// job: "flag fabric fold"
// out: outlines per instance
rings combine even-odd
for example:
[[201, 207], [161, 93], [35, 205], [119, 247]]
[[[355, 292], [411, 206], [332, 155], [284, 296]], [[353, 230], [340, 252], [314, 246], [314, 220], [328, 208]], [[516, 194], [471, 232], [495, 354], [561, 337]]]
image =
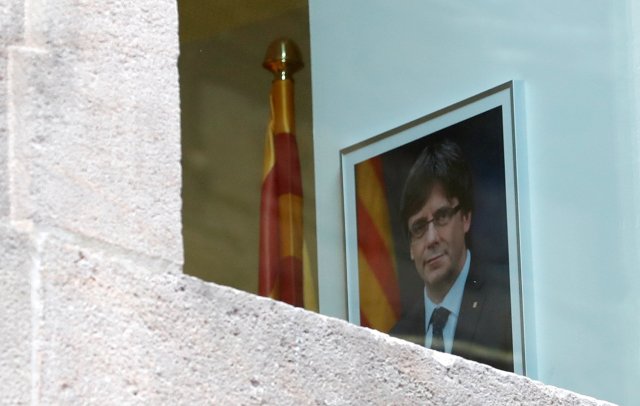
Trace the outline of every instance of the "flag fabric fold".
[[400, 317], [400, 298], [394, 249], [389, 216], [389, 212], [384, 183], [382, 162], [380, 157], [375, 157], [356, 165], [356, 195], [359, 278], [359, 287], [361, 325], [387, 332], [393, 327]]

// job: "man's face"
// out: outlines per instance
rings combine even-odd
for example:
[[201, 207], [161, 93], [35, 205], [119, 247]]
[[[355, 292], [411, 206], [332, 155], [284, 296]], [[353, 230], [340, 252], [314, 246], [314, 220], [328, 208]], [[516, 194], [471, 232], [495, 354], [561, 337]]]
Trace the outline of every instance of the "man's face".
[[[429, 223], [421, 237], [411, 237], [411, 243], [410, 250], [412, 259], [419, 274], [427, 287], [427, 292], [436, 293], [436, 297], [441, 296], [440, 300], [448, 291], [461, 271], [466, 259], [466, 250], [465, 235], [469, 229], [471, 221], [471, 212], [465, 214], [458, 209], [445, 225], [437, 226], [434, 221]], [[441, 184], [435, 184], [429, 197], [421, 209], [409, 218], [408, 225], [410, 230], [422, 222], [429, 221], [440, 216], [449, 209], [456, 207], [459, 203], [457, 198], [447, 199]]]

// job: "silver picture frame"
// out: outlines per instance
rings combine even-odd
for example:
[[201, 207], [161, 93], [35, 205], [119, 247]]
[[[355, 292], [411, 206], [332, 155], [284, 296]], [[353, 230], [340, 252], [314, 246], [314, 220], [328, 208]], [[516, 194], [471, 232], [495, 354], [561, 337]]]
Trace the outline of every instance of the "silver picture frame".
[[[356, 166], [379, 156], [385, 163], [385, 180], [391, 221], [399, 222], [396, 215], [404, 179], [418, 151], [434, 137], [451, 138], [461, 145], [469, 162], [474, 179], [474, 214], [471, 232], [474, 255], [482, 250], [508, 265], [508, 278], [513, 346], [513, 368], [515, 373], [526, 374], [523, 284], [530, 269], [524, 255], [528, 248], [528, 240], [522, 231], [527, 222], [526, 192], [523, 183], [526, 179], [526, 144], [523, 139], [522, 82], [510, 81], [348, 147], [340, 151], [342, 179], [347, 296], [347, 317], [350, 322], [361, 326], [358, 238]], [[393, 234], [398, 277], [411, 278], [411, 263], [407, 261], [407, 244], [402, 239], [400, 228], [396, 225]], [[401, 301], [410, 295], [403, 292], [405, 285], [414, 289], [417, 283], [414, 274], [413, 279], [399, 283]]]

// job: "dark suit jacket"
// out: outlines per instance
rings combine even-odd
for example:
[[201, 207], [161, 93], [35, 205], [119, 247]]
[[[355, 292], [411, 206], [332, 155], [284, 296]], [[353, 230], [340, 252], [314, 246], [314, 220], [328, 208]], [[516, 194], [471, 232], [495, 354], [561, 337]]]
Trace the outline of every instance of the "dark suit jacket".
[[[452, 353], [468, 359], [484, 363], [506, 371], [513, 371], [513, 354], [511, 320], [510, 294], [508, 280], [508, 270], [505, 266], [497, 267], [490, 267], [474, 259], [472, 260], [463, 295], [457, 326], [455, 332]], [[390, 331], [391, 335], [408, 340], [424, 347], [426, 333], [424, 299], [422, 293], [413, 306]]]

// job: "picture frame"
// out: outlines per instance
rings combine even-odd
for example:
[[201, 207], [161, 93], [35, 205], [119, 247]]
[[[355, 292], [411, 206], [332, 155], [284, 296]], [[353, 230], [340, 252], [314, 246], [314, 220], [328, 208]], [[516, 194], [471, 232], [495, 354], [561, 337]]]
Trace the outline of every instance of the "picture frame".
[[[512, 355], [512, 371], [521, 374], [526, 374], [524, 346], [523, 263], [521, 232], [523, 203], [518, 201], [522, 193], [519, 183], [524, 172], [517, 162], [524, 153], [523, 142], [519, 139], [521, 115], [521, 83], [510, 81], [432, 113], [341, 150], [341, 158], [347, 293], [347, 317], [350, 322], [393, 334], [394, 328], [416, 297], [426, 296], [425, 284], [416, 269], [417, 265], [411, 259], [414, 249], [400, 218], [404, 182], [414, 161], [426, 145], [447, 140], [458, 145], [463, 152], [473, 178], [473, 206], [469, 230], [465, 237], [472, 268], [482, 260], [500, 265], [503, 270], [494, 272], [506, 285], [504, 318], [510, 318]], [[394, 269], [396, 280], [389, 276], [389, 267]]]

